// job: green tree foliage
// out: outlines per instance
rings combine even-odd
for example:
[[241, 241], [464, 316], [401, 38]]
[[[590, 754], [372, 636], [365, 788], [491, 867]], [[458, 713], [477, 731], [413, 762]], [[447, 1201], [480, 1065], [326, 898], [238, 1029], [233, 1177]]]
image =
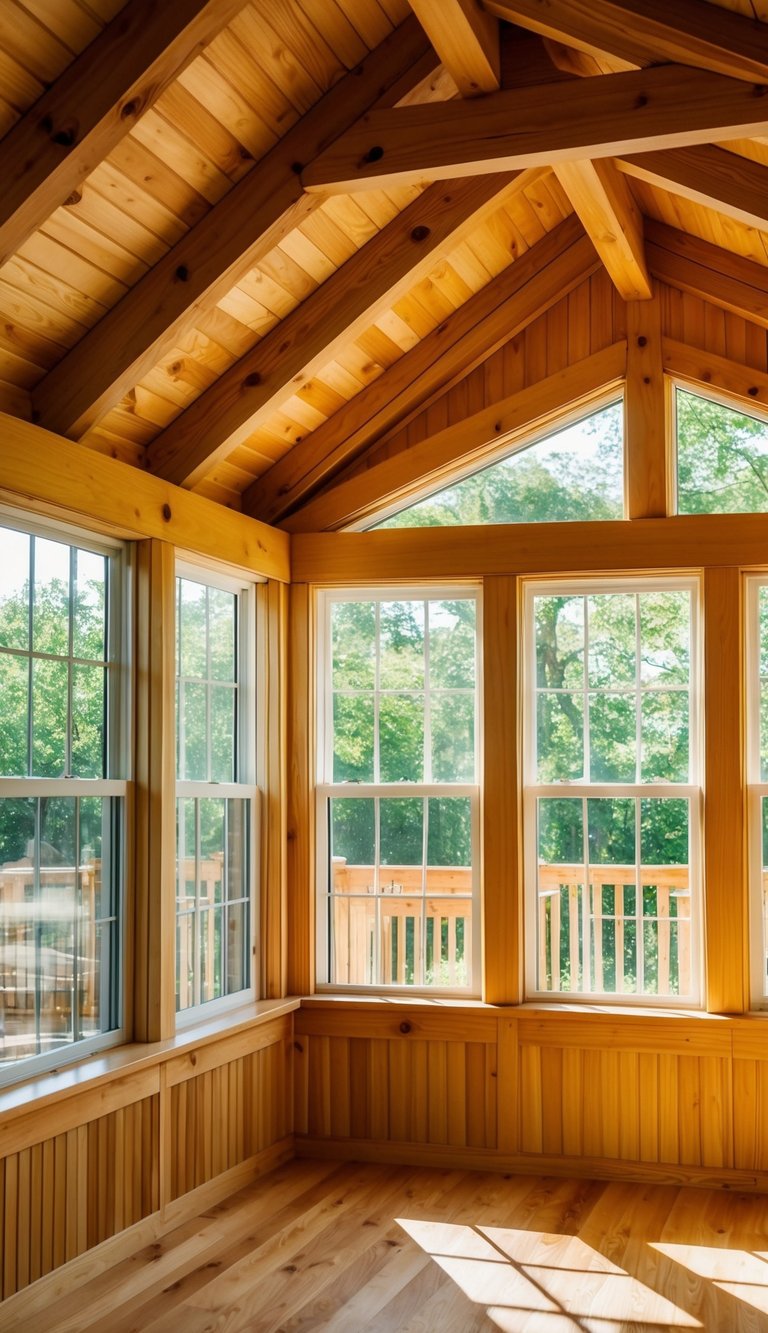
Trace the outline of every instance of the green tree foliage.
[[678, 458], [678, 510], [683, 513], [761, 512], [768, 509], [768, 426], [765, 422], [695, 394], [678, 389], [676, 395]]

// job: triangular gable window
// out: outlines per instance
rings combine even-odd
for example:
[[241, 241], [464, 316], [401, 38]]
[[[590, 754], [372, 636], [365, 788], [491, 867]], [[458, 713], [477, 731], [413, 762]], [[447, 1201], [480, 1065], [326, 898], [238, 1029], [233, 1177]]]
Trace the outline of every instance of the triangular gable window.
[[386, 528], [621, 519], [623, 515], [623, 402], [619, 400], [467, 477], [373, 526]]
[[677, 509], [682, 514], [768, 511], [768, 422], [712, 399], [678, 388], [676, 392], [677, 452]]

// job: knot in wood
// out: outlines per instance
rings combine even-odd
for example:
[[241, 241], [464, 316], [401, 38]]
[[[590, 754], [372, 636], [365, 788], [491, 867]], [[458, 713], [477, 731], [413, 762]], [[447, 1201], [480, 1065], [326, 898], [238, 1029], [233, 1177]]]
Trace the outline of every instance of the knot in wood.
[[244, 387], [255, 387], [261, 384], [262, 380], [262, 377], [260, 373], [256, 371], [249, 374], [244, 378], [243, 383]]
[[[172, 511], [170, 506], [167, 503], [162, 506], [162, 516], [165, 522], [169, 522], [172, 517]], [[192, 1057], [193, 1063], [194, 1061], [194, 1057]]]
[[363, 157], [363, 163], [374, 163], [380, 161], [384, 155], [384, 151], [383, 147], [374, 144]]
[[416, 242], [421, 242], [428, 238], [431, 230], [428, 226], [421, 224], [413, 228], [411, 232], [411, 239]]
[[176, 279], [182, 282], [186, 282], [189, 277], [189, 271], [186, 265], [182, 264], [176, 268], [175, 275]]
[[411, 1023], [407, 1021], [400, 1022], [399, 1029], [404, 1036], [410, 1033], [412, 1029]]
[[637, 343], [638, 347], [642, 348], [647, 345], [647, 338], [641, 334], [637, 339]]
[[52, 141], [57, 145], [68, 148], [73, 146], [76, 141], [76, 129], [72, 127], [61, 130], [52, 135]]
[[132, 118], [136, 116], [140, 108], [140, 104], [139, 100], [134, 98], [126, 102], [121, 109], [120, 114], [120, 118], [124, 121]]

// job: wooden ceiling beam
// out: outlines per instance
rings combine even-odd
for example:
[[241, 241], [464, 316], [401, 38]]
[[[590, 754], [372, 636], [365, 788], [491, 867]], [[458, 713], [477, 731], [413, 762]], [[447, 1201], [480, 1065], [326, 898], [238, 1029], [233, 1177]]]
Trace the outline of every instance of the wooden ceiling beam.
[[195, 324], [201, 310], [213, 307], [259, 260], [323, 201], [304, 196], [296, 165], [310, 159], [382, 97], [398, 97], [437, 60], [416, 20], [410, 19], [375, 49], [359, 68], [343, 77], [218, 204], [209, 211], [46, 376], [34, 393], [34, 406], [41, 424], [60, 433], [80, 437], [106, 414]]
[[593, 55], [611, 55], [637, 66], [660, 62], [687, 64], [752, 83], [768, 81], [768, 25], [714, 5], [704, 4], [696, 0], [531, 0], [484, 0], [484, 9], [498, 17]]
[[283, 524], [291, 532], [322, 531], [366, 524], [385, 517], [504, 455], [561, 419], [566, 409], [584, 407], [602, 390], [619, 382], [626, 372], [626, 342], [618, 342], [458, 422], [390, 458], [384, 460], [317, 496]]
[[753, 137], [768, 134], [768, 97], [744, 82], [677, 65], [664, 66], [559, 83], [554, 97], [551, 84], [492, 93], [483, 98], [387, 110], [374, 110], [317, 158], [302, 174], [307, 189], [338, 193], [540, 165], [641, 152], [738, 137]]
[[646, 262], [643, 229], [643, 219], [628, 185], [610, 160], [564, 162], [555, 166], [555, 172], [582, 222], [619, 294], [626, 300], [650, 299], [652, 290]]
[[500, 57], [498, 20], [481, 8], [477, 0], [409, 0], [411, 7], [441, 60], [453, 77], [462, 97], [471, 97], [496, 90], [499, 86]]
[[191, 487], [218, 461], [227, 456], [316, 373], [398, 299], [426, 276], [441, 254], [456, 246], [467, 231], [475, 228], [509, 196], [510, 175], [495, 175], [433, 186], [417, 198], [218, 379], [147, 447], [147, 463], [153, 474]]
[[673, 287], [697, 296], [768, 329], [768, 267], [732, 253], [689, 234], [650, 219], [646, 219], [646, 244], [649, 268], [653, 276]]
[[240, 10], [245, 0], [178, 0], [161, 5], [154, 0], [131, 0], [2, 139], [3, 187], [0, 196], [0, 265], [4, 264], [36, 229], [71, 195], [97, 164], [102, 161], [167, 87]]
[[659, 152], [636, 154], [616, 160], [616, 165], [621, 172], [761, 230], [768, 230], [768, 167], [716, 146], [702, 145]]
[[277, 523], [389, 431], [467, 375], [478, 364], [511, 339], [598, 269], [601, 262], [577, 219], [572, 215], [500, 274], [304, 440], [296, 444], [243, 493], [243, 509], [251, 514]]

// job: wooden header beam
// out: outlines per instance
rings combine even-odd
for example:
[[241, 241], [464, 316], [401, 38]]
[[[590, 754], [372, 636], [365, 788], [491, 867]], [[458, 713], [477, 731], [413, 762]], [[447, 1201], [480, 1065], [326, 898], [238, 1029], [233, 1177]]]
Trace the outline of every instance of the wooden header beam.
[[435, 185], [412, 202], [227, 371], [147, 447], [149, 469], [168, 480], [191, 487], [217, 461], [227, 456], [334, 356], [430, 271], [439, 256], [457, 245], [466, 231], [477, 227], [488, 214], [500, 208], [509, 194], [510, 175], [494, 176]]
[[202, 309], [210, 308], [312, 211], [322, 203], [322, 197], [304, 195], [295, 165], [313, 158], [384, 95], [401, 93], [401, 80], [414, 81], [424, 73], [423, 60], [433, 67], [435, 59], [415, 19], [406, 23], [377, 47], [358, 69], [344, 76], [217, 205], [202, 218], [47, 375], [34, 393], [34, 406], [43, 425], [62, 434], [83, 435], [193, 327]]
[[602, 389], [621, 381], [626, 373], [626, 343], [617, 343], [464, 419], [333, 487], [313, 500], [285, 522], [291, 532], [315, 531], [361, 524], [375, 517], [383, 518], [426, 494], [512, 451], [515, 441], [528, 441], [532, 435], [557, 419], [559, 423], [565, 410], [583, 408]]
[[499, 92], [474, 100], [373, 111], [311, 164], [302, 175], [306, 189], [339, 193], [472, 174], [684, 146], [719, 139], [760, 136], [768, 133], [768, 100], [744, 82], [679, 65], [664, 66], [559, 83], [555, 97], [550, 84]]
[[594, 55], [613, 55], [638, 66], [664, 61], [687, 64], [752, 83], [768, 82], [768, 25], [696, 0], [572, 0], [484, 0], [484, 8], [498, 17]]
[[296, 445], [244, 492], [244, 510], [271, 523], [281, 519], [405, 416], [422, 407], [432, 394], [443, 392], [599, 268], [599, 259], [575, 217], [568, 218], [456, 311], [306, 439]]
[[40, 513], [66, 515], [70, 520], [92, 529], [128, 539], [145, 537], [158, 538], [177, 547], [282, 582], [290, 581], [290, 552], [288, 535], [204, 498], [184, 491], [147, 473], [12, 417], [0, 415], [3, 446], [0, 452], [0, 500]]
[[165, 4], [150, 0], [131, 0], [2, 139], [3, 187], [0, 197], [0, 263], [1, 267], [131, 129], [148, 108], [242, 7], [245, 0], [178, 0]]

